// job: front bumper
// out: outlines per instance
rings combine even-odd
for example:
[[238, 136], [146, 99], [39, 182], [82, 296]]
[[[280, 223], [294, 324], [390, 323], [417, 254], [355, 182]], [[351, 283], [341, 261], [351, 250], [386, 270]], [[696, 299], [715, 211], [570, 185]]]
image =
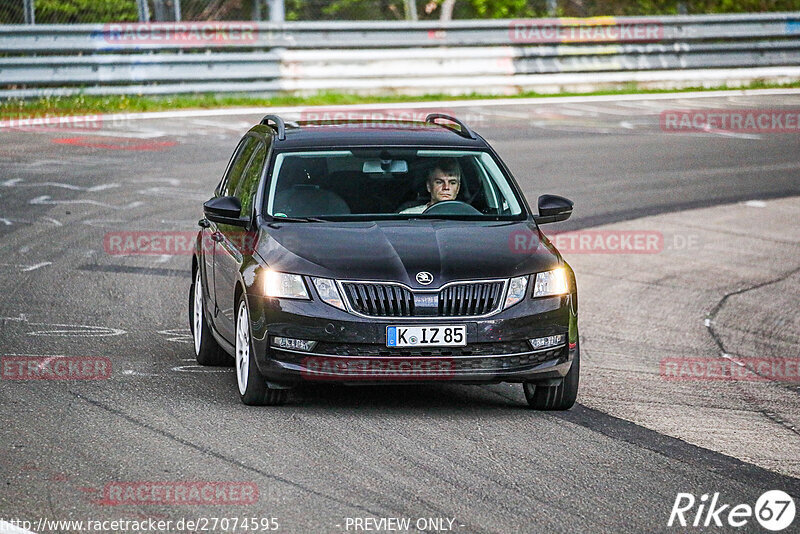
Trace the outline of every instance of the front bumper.
[[[322, 381], [355, 384], [447, 381], [469, 383], [523, 382], [562, 378], [569, 371], [577, 341], [577, 318], [572, 305], [572, 296], [529, 299], [485, 319], [453, 318], [361, 318], [317, 301], [302, 301], [266, 298], [259, 295], [248, 295], [253, 345], [257, 366], [268, 382], [275, 386], [289, 387], [304, 382]], [[392, 325], [434, 325], [438, 324], [465, 324], [467, 333], [467, 346], [461, 347], [391, 348], [386, 346], [386, 327]], [[309, 352], [270, 347], [270, 339], [275, 336], [316, 341], [316, 346]], [[567, 344], [549, 349], [533, 351], [527, 339], [567, 333]]]

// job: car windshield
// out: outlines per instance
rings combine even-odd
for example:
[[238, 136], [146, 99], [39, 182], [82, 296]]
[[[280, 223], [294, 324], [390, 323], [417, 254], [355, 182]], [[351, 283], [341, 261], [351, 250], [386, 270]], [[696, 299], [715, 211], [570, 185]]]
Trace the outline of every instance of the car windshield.
[[505, 174], [489, 152], [477, 150], [463, 150], [400, 148], [354, 148], [333, 151], [282, 152], [277, 155], [266, 194], [265, 213], [270, 216], [292, 220], [316, 219], [353, 220], [426, 218], [490, 219], [499, 220], [524, 218], [522, 205]]

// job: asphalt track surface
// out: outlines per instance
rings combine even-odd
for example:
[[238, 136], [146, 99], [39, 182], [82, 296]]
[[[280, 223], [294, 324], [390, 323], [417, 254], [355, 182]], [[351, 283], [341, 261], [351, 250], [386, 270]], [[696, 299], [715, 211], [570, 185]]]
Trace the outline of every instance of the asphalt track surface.
[[[464, 386], [449, 384], [379, 387], [308, 386], [293, 392], [286, 407], [250, 408], [238, 402], [233, 370], [196, 368], [187, 323], [190, 256], [115, 256], [104, 251], [104, 235], [121, 230], [170, 230], [191, 232], [239, 137], [260, 117], [232, 115], [225, 117], [130, 121], [90, 131], [0, 131], [0, 306], [2, 355], [108, 357], [113, 365], [110, 379], [91, 381], [0, 381], [0, 519], [178, 519], [237, 517], [276, 518], [283, 532], [353, 532], [352, 518], [425, 518], [451, 518], [453, 532], [664, 532], [676, 494], [724, 492], [725, 503], [753, 503], [765, 490], [778, 489], [800, 496], [800, 480], [697, 446], [585, 406], [583, 392], [575, 409], [561, 413], [530, 412], [518, 385]], [[694, 108], [799, 109], [800, 95], [687, 99], [465, 108], [456, 111], [489, 139], [514, 172], [532, 205], [541, 193], [559, 193], [575, 200], [575, 216], [558, 229], [572, 229], [703, 206], [800, 194], [800, 136], [796, 134], [666, 133], [658, 125], [661, 110]], [[104, 493], [110, 483], [233, 481], [256, 485], [259, 499], [253, 504], [109, 504]], [[601, 375], [588, 391], [601, 395], [604, 388], [626, 388], [626, 384]], [[761, 531], [754, 520], [739, 531]]]

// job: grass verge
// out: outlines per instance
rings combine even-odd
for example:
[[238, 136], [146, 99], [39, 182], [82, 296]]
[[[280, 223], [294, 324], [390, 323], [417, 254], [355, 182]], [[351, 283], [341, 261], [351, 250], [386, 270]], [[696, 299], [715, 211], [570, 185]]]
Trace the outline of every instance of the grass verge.
[[143, 112], [186, 109], [202, 109], [228, 107], [261, 107], [266, 110], [271, 107], [416, 102], [425, 101], [466, 100], [500, 98], [531, 98], [540, 97], [633, 94], [654, 94], [725, 90], [729, 89], [800, 88], [800, 81], [784, 84], [751, 83], [745, 86], [732, 87], [720, 86], [712, 88], [692, 87], [674, 90], [660, 89], [641, 89], [632, 84], [622, 89], [580, 93], [569, 93], [547, 94], [527, 92], [511, 96], [502, 96], [472, 93], [455, 97], [443, 94], [428, 94], [420, 96], [395, 95], [385, 96], [364, 96], [344, 93], [326, 92], [304, 97], [288, 95], [270, 96], [203, 94], [195, 94], [160, 96], [129, 95], [109, 96], [77, 95], [48, 97], [36, 99], [10, 99], [0, 102], [0, 119], [76, 114]]

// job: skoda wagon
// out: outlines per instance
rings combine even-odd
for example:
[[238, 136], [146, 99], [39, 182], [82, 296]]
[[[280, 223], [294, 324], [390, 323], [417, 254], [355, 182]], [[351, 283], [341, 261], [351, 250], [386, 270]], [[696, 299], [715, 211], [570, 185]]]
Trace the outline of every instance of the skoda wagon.
[[268, 115], [241, 139], [211, 199], [205, 203], [192, 264], [189, 313], [196, 358], [200, 365], [234, 365], [239, 397], [247, 405], [284, 404], [289, 390], [302, 383], [393, 384], [445, 381], [467, 384], [521, 383], [529, 406], [538, 410], [568, 410], [576, 401], [580, 369], [576, 281], [572, 270], [538, 226], [568, 219], [573, 203], [558, 195], [541, 195], [533, 213], [507, 166], [482, 137], [453, 116], [430, 114], [425, 121], [285, 122], [280, 116]]

